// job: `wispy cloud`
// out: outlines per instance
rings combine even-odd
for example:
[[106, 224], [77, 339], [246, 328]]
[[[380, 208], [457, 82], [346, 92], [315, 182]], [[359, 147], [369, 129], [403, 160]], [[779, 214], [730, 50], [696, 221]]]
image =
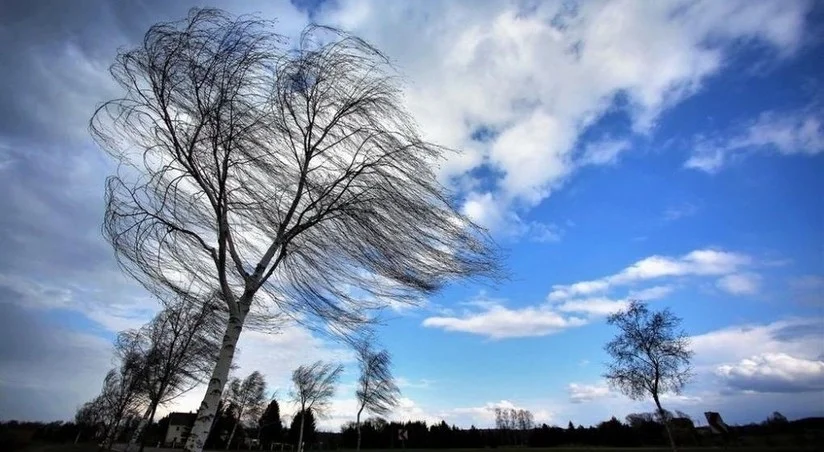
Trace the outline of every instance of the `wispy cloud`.
[[792, 112], [764, 112], [755, 120], [743, 127], [743, 131], [734, 132], [726, 138], [702, 139], [695, 144], [692, 156], [684, 163], [685, 167], [711, 173], [719, 172], [731, 159], [753, 152], [775, 152], [782, 155], [813, 155], [824, 152], [824, 129], [820, 112], [805, 110]]
[[681, 256], [673, 257], [655, 255], [645, 258], [614, 274], [599, 279], [579, 282], [567, 285], [554, 285], [548, 299], [553, 301], [562, 300], [578, 296], [586, 296], [605, 292], [612, 288], [629, 284], [668, 277], [685, 276], [724, 276], [735, 272], [739, 269], [752, 264], [752, 258], [744, 254], [708, 248], [696, 250]]

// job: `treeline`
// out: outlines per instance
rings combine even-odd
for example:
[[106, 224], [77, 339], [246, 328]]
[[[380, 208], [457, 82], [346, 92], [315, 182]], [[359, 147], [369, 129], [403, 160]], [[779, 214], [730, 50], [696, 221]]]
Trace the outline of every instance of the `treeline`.
[[[623, 423], [615, 417], [592, 427], [576, 426], [570, 422], [566, 427], [542, 425], [526, 429], [510, 428], [460, 428], [448, 425], [445, 421], [431, 425], [421, 421], [401, 423], [386, 421], [380, 418], [370, 418], [361, 424], [361, 449], [418, 449], [526, 447], [583, 446], [628, 447], [663, 446], [667, 444], [666, 431], [651, 412], [628, 415]], [[792, 446], [805, 447], [824, 444], [824, 418], [807, 418], [789, 421], [777, 412], [763, 422], [730, 427], [731, 443], [742, 446]], [[30, 443], [73, 443], [83, 428], [74, 422], [25, 422], [9, 421], [0, 423], [0, 451], [18, 451]], [[246, 449], [243, 438], [261, 438], [260, 448], [268, 451], [272, 443], [296, 444], [299, 436], [300, 415], [296, 416], [286, 426], [278, 422], [267, 424], [269, 420], [279, 419], [275, 402], [267, 408], [257, 425], [240, 426], [229, 449]], [[316, 432], [314, 416], [310, 412], [304, 424], [304, 440], [309, 450], [355, 449], [357, 441], [357, 430], [354, 422], [343, 426], [340, 433]], [[680, 445], [706, 447], [722, 445], [721, 436], [710, 432], [707, 427], [689, 428], [692, 422], [676, 420], [688, 418], [678, 417], [671, 420]], [[162, 440], [168, 425], [168, 416], [145, 428], [147, 443], [153, 445]], [[234, 425], [231, 410], [224, 411], [214, 431], [225, 433]], [[227, 445], [225, 435], [211, 435], [206, 449], [225, 449]], [[400, 439], [399, 431], [406, 431], [406, 439]]]
[[[543, 425], [526, 428], [505, 428], [483, 429], [472, 427], [464, 429], [449, 425], [444, 421], [431, 425], [421, 421], [403, 423], [387, 422], [379, 418], [373, 418], [364, 422], [361, 428], [362, 436], [361, 447], [365, 449], [409, 448], [416, 449], [523, 447], [586, 446], [623, 447], [667, 446], [668, 440], [664, 426], [653, 413], [630, 414], [623, 423], [616, 418], [587, 427], [570, 423], [565, 427]], [[783, 416], [775, 414], [763, 422], [730, 427], [730, 443], [742, 445], [784, 445], [807, 446], [824, 444], [824, 418], [807, 418], [788, 422]], [[696, 427], [688, 417], [675, 417], [670, 420], [670, 426], [680, 446], [721, 446], [724, 441], [720, 435], [712, 433], [708, 427]], [[340, 435], [330, 448], [354, 449], [357, 435], [353, 423], [343, 427]], [[400, 440], [399, 431], [406, 431], [407, 440]]]

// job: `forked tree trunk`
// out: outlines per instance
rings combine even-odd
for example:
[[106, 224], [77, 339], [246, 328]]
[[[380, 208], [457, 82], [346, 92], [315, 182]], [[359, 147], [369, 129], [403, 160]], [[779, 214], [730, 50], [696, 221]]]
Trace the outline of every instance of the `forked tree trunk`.
[[202, 452], [212, 426], [220, 399], [229, 374], [230, 368], [243, 325], [244, 317], [232, 315], [229, 319], [216, 364], [208, 384], [206, 393], [197, 414], [196, 420], [192, 428], [184, 449], [187, 452]]
[[673, 452], [677, 452], [677, 447], [672, 434], [669, 423], [669, 420], [665, 412], [660, 403], [658, 396], [654, 395], [653, 397], [655, 402], [658, 409], [659, 415], [663, 421], [665, 428], [670, 444], [671, 448]]

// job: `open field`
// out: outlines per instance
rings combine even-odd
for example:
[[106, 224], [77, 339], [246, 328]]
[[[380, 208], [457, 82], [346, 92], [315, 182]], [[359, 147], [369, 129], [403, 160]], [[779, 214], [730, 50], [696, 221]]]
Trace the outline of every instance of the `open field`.
[[[435, 452], [439, 451], [460, 452], [588, 452], [669, 452], [670, 448], [662, 447], [645, 447], [627, 448], [605, 447], [590, 447], [582, 446], [580, 447], [533, 448], [521, 448], [449, 449], [390, 449], [405, 452]], [[26, 452], [97, 452], [97, 447], [93, 445], [37, 445], [22, 450]], [[800, 448], [796, 446], [786, 447], [737, 447], [733, 446], [726, 450], [746, 452], [812, 451], [824, 451], [824, 446], [815, 448], [814, 447]], [[679, 452], [721, 451], [726, 449], [719, 447], [687, 447], [679, 448]], [[160, 448], [147, 447], [144, 452], [182, 452], [182, 449]], [[378, 452], [378, 449], [365, 449], [364, 452]], [[354, 452], [354, 450], [348, 450], [340, 449], [339, 452]], [[206, 451], [209, 452], [226, 452], [222, 451]]]

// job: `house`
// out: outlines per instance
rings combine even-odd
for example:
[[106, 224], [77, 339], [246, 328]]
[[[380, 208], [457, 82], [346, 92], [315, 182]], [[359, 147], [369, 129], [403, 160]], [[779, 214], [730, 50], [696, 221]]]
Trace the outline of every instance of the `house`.
[[193, 425], [196, 419], [196, 413], [184, 413], [174, 412], [169, 414], [169, 421], [165, 437], [164, 438], [164, 444], [171, 447], [175, 447], [183, 445], [187, 439]]

